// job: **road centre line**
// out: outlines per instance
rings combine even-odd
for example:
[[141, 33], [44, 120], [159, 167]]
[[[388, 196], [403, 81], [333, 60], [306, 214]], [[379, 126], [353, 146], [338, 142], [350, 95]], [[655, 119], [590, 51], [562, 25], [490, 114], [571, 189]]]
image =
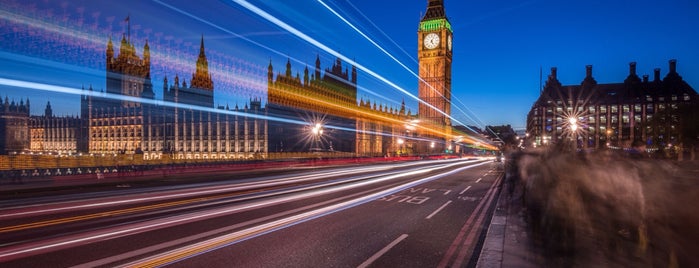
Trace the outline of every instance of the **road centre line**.
[[429, 219], [431, 218], [443, 209], [449, 204], [453, 201], [450, 200], [448, 201], [440, 207], [425, 218], [425, 219]]
[[475, 183], [479, 183], [482, 179], [483, 178], [478, 178], [475, 182]]
[[[188, 246], [181, 247], [173, 250], [152, 256], [123, 265], [123, 267], [149, 266], [153, 267], [173, 263], [190, 256], [198, 254], [266, 234], [309, 220], [320, 217], [363, 204], [393, 193], [399, 192], [414, 186], [431, 181], [475, 167], [486, 164], [488, 162], [482, 162], [467, 166], [462, 167], [443, 173], [424, 178], [368, 195], [333, 205], [264, 224], [229, 234], [220, 236]], [[454, 165], [448, 165], [443, 167], [433, 168], [427, 171], [421, 170], [411, 172], [414, 174], [428, 172], [432, 170], [453, 166]], [[393, 177], [400, 177], [400, 175], [391, 175], [380, 180], [389, 180]]]
[[[356, 182], [352, 184], [315, 192], [310, 195], [306, 194], [299, 194], [287, 197], [279, 197], [263, 202], [256, 202], [239, 206], [228, 207], [211, 211], [198, 212], [171, 217], [163, 219], [152, 220], [128, 226], [121, 226], [106, 232], [102, 230], [95, 230], [80, 234], [76, 237], [57, 237], [32, 244], [21, 244], [0, 249], [0, 259], [9, 258], [17, 258], [23, 255], [32, 255], [42, 251], [52, 251], [58, 248], [64, 248], [77, 243], [90, 243], [95, 241], [125, 236], [157, 229], [191, 222], [197, 220], [231, 214], [255, 208], [272, 205], [276, 203], [282, 203], [320, 195], [375, 183], [379, 181], [386, 181], [401, 177], [426, 173], [431, 171], [459, 165], [469, 164], [463, 167], [398, 186], [370, 195], [345, 202], [339, 205], [331, 206], [321, 209], [317, 209], [312, 217], [334, 212], [332, 207], [352, 207], [389, 194], [401, 191], [408, 188], [474, 167], [483, 165], [486, 163], [472, 163], [477, 161], [466, 161], [461, 163], [452, 163], [425, 169], [418, 169], [407, 172], [401, 172], [370, 181]], [[279, 221], [300, 222], [293, 219], [287, 218]], [[268, 228], [269, 232], [280, 228]], [[244, 236], [250, 236], [249, 231], [245, 232]]]
[[465, 192], [471, 188], [470, 184], [469, 186], [467, 186], [464, 190], [459, 193], [460, 195], [465, 193]]
[[392, 248], [403, 240], [409, 236], [407, 234], [403, 234], [400, 236], [392, 242], [382, 249], [373, 255], [368, 259], [358, 266], [356, 267], [360, 268], [364, 268], [367, 267], [387, 252]]

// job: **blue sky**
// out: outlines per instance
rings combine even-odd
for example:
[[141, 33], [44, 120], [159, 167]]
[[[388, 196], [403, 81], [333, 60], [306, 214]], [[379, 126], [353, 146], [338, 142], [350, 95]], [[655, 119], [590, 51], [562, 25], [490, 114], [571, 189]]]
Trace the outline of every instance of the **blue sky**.
[[[359, 97], [396, 107], [404, 100], [414, 113], [418, 104], [407, 93], [417, 95], [417, 30], [420, 16], [426, 9], [426, 0], [248, 1], [251, 5], [290, 27], [286, 29], [241, 5], [241, 1], [53, 1], [0, 1], [1, 22], [0, 77], [73, 87], [93, 85], [96, 89], [104, 88], [104, 50], [110, 35], [116, 42], [127, 29], [123, 18], [130, 17], [132, 40], [140, 54], [147, 38], [153, 54], [153, 83], [159, 96], [165, 75], [171, 83], [175, 74], [189, 81], [194, 69], [200, 38], [204, 36], [209, 62], [213, 70], [217, 104], [241, 104], [251, 97], [265, 97], [266, 69], [271, 60], [276, 73], [282, 71], [287, 59], [291, 59], [293, 71], [303, 74], [303, 67], [313, 65], [318, 54], [324, 68], [330, 66], [338, 53], [376, 74], [359, 71]], [[509, 124], [516, 128], [524, 128], [527, 111], [538, 97], [540, 68], [545, 81], [551, 67], [557, 67], [559, 80], [564, 84], [578, 84], [584, 79], [585, 65], [593, 65], [593, 75], [599, 83], [622, 82], [628, 74], [628, 62], [637, 61], [638, 74], [652, 74], [654, 68], [661, 68], [661, 75], [665, 77], [670, 59], [678, 59], [678, 71], [689, 84], [696, 88], [699, 84], [699, 4], [691, 0], [649, 1], [552, 1], [477, 1], [445, 0], [446, 11], [454, 30], [452, 101], [452, 115], [459, 122], [476, 126]], [[56, 95], [41, 91], [0, 87], [0, 95], [16, 99], [30, 97], [34, 115], [41, 112], [49, 99], [57, 115], [77, 114], [78, 96]], [[37, 37], [27, 33], [18, 34], [13, 31], [28, 31], [50, 33], [50, 37]], [[21, 35], [22, 48], [12, 42]], [[334, 51], [323, 50], [318, 44]]]

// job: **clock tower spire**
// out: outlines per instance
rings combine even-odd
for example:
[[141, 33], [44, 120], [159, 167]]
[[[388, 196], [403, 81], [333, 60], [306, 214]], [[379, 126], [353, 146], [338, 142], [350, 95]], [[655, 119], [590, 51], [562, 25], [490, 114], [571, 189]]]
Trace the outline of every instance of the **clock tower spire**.
[[450, 140], [451, 124], [449, 117], [451, 101], [451, 80], [452, 44], [453, 32], [445, 11], [443, 0], [427, 0], [427, 9], [419, 24], [418, 35], [418, 55], [419, 73], [418, 97], [426, 103], [419, 102], [418, 113], [419, 117], [429, 128], [433, 129], [438, 133], [425, 133], [430, 137], [442, 139], [446, 141]]

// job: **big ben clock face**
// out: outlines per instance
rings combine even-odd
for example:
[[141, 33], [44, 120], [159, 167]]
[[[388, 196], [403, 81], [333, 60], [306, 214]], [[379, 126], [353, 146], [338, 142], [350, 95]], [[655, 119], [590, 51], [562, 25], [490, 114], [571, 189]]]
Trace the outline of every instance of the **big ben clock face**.
[[440, 40], [440, 37], [435, 33], [429, 33], [429, 34], [425, 36], [423, 40], [424, 46], [428, 49], [432, 49], [436, 48], [439, 44]]
[[452, 49], [452, 37], [450, 34], [447, 39], [447, 46], [449, 51], [453, 50]]

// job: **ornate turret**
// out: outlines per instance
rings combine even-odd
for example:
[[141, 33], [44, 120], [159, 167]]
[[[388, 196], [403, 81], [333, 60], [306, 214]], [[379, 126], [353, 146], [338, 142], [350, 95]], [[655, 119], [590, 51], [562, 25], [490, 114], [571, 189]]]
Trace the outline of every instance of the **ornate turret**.
[[202, 34], [200, 46], [200, 50], [196, 65], [196, 70], [191, 80], [191, 87], [194, 88], [203, 89], [213, 91], [214, 86], [212, 81], [211, 76], [208, 70], [208, 62], [205, 54], [204, 41]]
[[274, 76], [273, 71], [272, 59], [271, 58], [268, 67], [268, 83], [273, 83]]
[[48, 101], [46, 106], [44, 116], [48, 118], [53, 117], [53, 114], [51, 106], [50, 101]]
[[320, 76], [321, 70], [321, 66], [320, 68], [321, 63], [319, 57], [319, 55], [318, 54], [315, 63], [315, 79], [319, 79], [322, 77]]
[[150, 78], [150, 52], [149, 47], [147, 39], [144, 46], [143, 59], [145, 67], [146, 75], [147, 78]]
[[357, 71], [356, 66], [353, 65], [352, 67], [351, 82], [356, 85], [357, 81]]
[[114, 51], [113, 44], [111, 36], [110, 35], [106, 51], [106, 62], [109, 66], [109, 64], [112, 60], [114, 57]]
[[287, 60], [286, 66], [286, 70], [285, 74], [287, 78], [291, 78], [292, 77], [292, 73], [290, 59], [289, 57]]

